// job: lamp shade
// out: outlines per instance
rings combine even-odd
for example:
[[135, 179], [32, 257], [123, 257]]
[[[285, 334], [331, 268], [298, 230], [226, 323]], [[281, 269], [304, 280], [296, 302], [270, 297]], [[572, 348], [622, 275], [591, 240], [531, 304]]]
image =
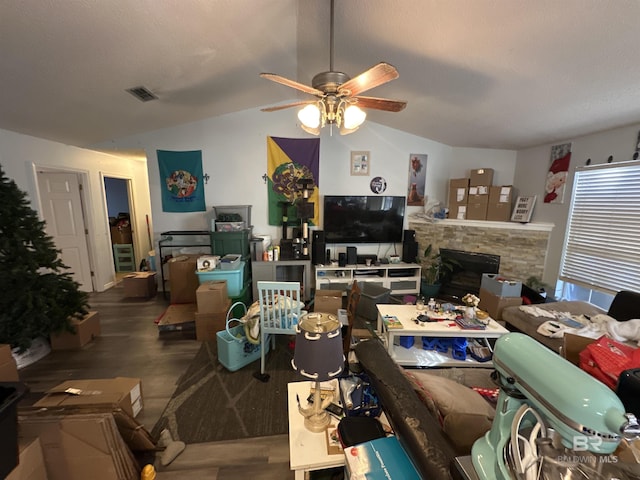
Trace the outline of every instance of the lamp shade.
[[306, 127], [310, 129], [315, 129], [319, 128], [321, 119], [321, 114], [320, 110], [318, 106], [314, 104], [310, 104], [301, 109], [298, 113], [298, 117], [302, 124]]
[[366, 113], [355, 105], [349, 105], [344, 112], [344, 117], [343, 124], [345, 129], [348, 130], [354, 131], [365, 121], [366, 117]]
[[294, 358], [292, 362], [292, 367], [305, 377], [318, 381], [326, 381], [335, 378], [343, 371], [344, 360], [341, 330], [341, 325], [336, 316], [332, 314], [316, 312], [303, 315], [299, 323], [296, 327], [296, 338]]

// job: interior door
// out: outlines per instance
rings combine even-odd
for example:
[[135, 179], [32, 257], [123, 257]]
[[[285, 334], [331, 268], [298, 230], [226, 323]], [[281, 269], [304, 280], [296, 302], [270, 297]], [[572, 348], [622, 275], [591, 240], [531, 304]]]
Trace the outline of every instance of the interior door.
[[52, 237], [57, 249], [61, 251], [61, 258], [64, 264], [69, 267], [74, 280], [80, 284], [80, 290], [88, 292], [93, 291], [87, 241], [80, 192], [80, 184], [77, 175], [72, 173], [60, 173], [38, 172], [38, 183], [43, 211], [43, 217], [46, 222], [45, 232]]

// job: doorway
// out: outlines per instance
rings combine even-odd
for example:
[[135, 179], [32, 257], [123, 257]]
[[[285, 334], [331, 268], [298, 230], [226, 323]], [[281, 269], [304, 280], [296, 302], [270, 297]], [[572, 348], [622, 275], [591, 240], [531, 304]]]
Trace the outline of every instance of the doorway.
[[132, 227], [132, 208], [130, 192], [130, 180], [128, 179], [104, 176], [103, 180], [107, 209], [116, 280], [118, 283], [126, 273], [136, 271], [134, 244], [134, 233]]

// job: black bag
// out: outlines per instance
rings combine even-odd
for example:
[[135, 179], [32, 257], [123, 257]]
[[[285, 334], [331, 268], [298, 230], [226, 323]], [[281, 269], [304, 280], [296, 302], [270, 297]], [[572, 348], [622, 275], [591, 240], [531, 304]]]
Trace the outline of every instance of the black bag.
[[377, 418], [364, 416], [360, 417], [343, 417], [338, 424], [338, 434], [340, 442], [343, 448], [348, 447], [386, 436], [383, 426]]

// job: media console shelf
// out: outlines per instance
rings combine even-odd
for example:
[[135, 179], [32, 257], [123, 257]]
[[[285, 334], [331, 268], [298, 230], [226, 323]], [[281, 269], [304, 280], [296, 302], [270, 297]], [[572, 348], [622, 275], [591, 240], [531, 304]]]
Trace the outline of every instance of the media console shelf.
[[315, 289], [324, 289], [346, 290], [350, 287], [354, 279], [359, 283], [366, 282], [371, 282], [390, 289], [392, 295], [413, 294], [419, 294], [421, 282], [421, 265], [413, 263], [396, 263], [398, 264], [362, 265], [348, 265], [343, 267], [318, 265], [315, 266]]

